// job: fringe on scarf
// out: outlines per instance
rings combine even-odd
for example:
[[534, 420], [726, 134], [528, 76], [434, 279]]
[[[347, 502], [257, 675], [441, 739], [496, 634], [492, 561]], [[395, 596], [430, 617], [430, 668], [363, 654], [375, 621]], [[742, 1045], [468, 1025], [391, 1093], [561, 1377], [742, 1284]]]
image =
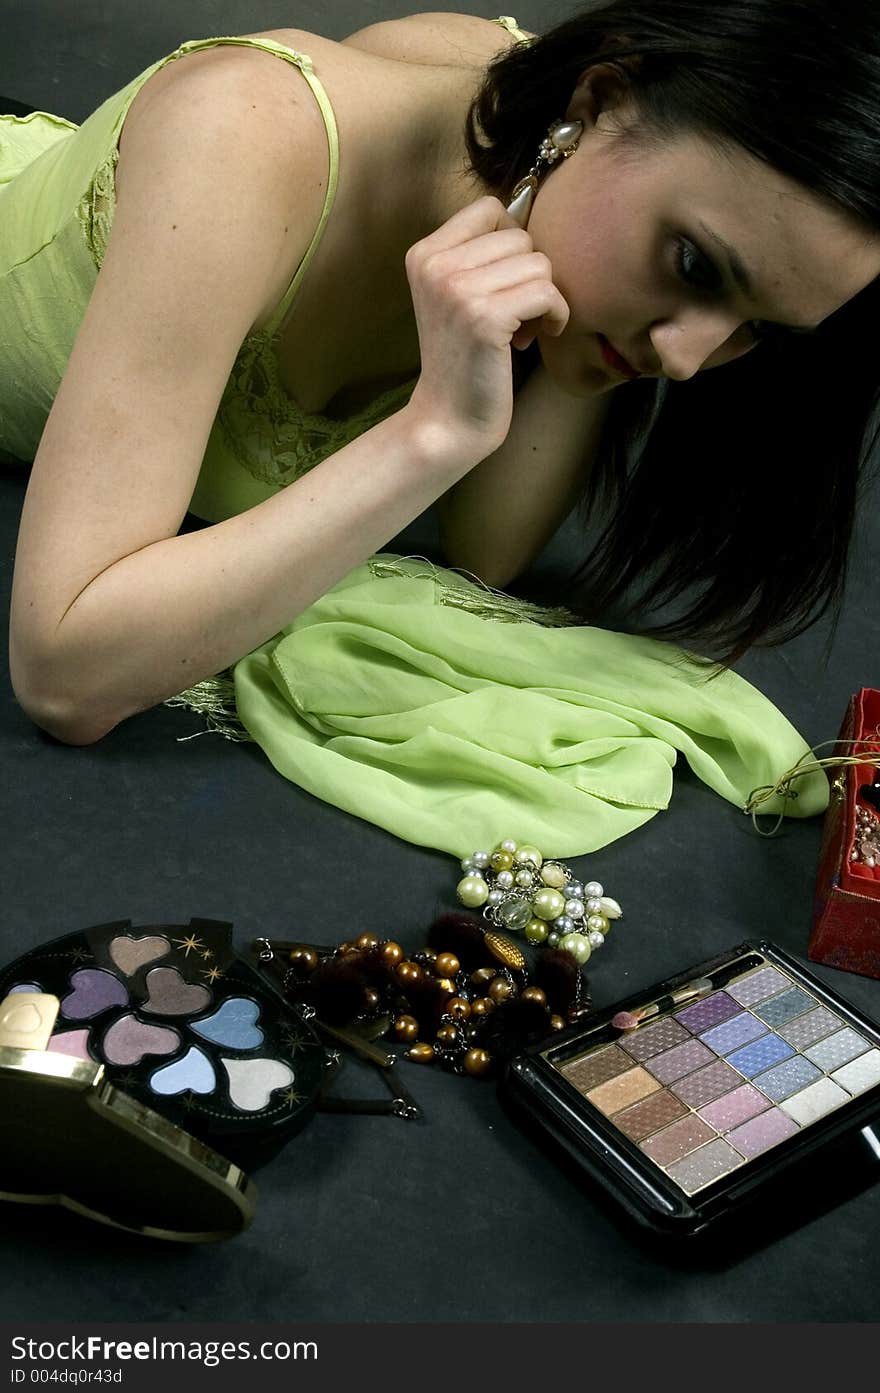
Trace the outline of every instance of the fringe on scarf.
[[[548, 627], [565, 627], [581, 623], [580, 618], [564, 607], [546, 607], [520, 599], [488, 586], [472, 573], [458, 572], [467, 585], [455, 585], [439, 579], [439, 569], [425, 557], [414, 556], [390, 560], [374, 558], [368, 563], [371, 574], [377, 578], [406, 578], [435, 580], [438, 604], [459, 609], [495, 622], [536, 624]], [[182, 707], [204, 716], [206, 723], [205, 729], [177, 738], [178, 743], [209, 733], [217, 733], [231, 741], [255, 743], [238, 716], [235, 700], [233, 669], [229, 668], [215, 676], [205, 679], [164, 702], [167, 707]], [[405, 562], [423, 562], [428, 569], [417, 573]]]

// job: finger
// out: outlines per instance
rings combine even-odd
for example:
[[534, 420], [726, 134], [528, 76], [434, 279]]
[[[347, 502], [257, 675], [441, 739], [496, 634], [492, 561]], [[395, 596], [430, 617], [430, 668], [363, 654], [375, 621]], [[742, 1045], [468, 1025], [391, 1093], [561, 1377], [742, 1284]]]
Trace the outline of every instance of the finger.
[[493, 196], [484, 196], [465, 206], [454, 214], [434, 232], [416, 244], [427, 255], [446, 250], [469, 241], [483, 233], [492, 232], [510, 225], [510, 219], [503, 204]]
[[521, 229], [510, 228], [480, 235], [467, 242], [432, 254], [430, 260], [442, 270], [448, 264], [450, 271], [468, 270], [506, 259], [530, 254], [534, 250], [531, 238]]
[[455, 281], [465, 296], [495, 293], [532, 280], [543, 279], [552, 285], [548, 261], [543, 254], [531, 252], [507, 257], [467, 269], [456, 266], [453, 276]]

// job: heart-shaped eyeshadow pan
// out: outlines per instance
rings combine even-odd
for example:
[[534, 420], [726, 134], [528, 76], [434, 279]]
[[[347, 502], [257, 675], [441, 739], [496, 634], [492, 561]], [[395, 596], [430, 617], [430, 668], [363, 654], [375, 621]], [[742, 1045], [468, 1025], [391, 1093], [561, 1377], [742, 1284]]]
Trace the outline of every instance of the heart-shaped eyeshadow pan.
[[51, 1036], [46, 1049], [50, 1052], [61, 1054], [93, 1063], [93, 1059], [87, 1048], [90, 1031], [88, 1029], [68, 1031]]
[[114, 938], [109, 947], [109, 954], [112, 961], [127, 976], [131, 976], [141, 967], [148, 963], [164, 956], [171, 951], [171, 944], [165, 937], [155, 935], [138, 938], [131, 935], [122, 935]]
[[221, 1045], [242, 1050], [256, 1049], [263, 1041], [265, 1033], [255, 1025], [259, 1015], [259, 1007], [253, 1000], [239, 997], [227, 998], [214, 1014], [200, 1021], [191, 1023], [191, 1029], [204, 1038]]
[[150, 970], [146, 977], [148, 999], [141, 1008], [143, 1012], [173, 1016], [198, 1013], [210, 1004], [212, 999], [210, 991], [200, 984], [188, 983], [175, 967], [158, 967]]
[[181, 1038], [177, 1030], [141, 1022], [133, 1014], [128, 1014], [114, 1021], [103, 1038], [102, 1049], [105, 1058], [109, 1063], [117, 1065], [131, 1065], [139, 1063], [146, 1055], [167, 1055], [175, 1052], [180, 1045]]
[[157, 1070], [150, 1078], [150, 1087], [155, 1093], [165, 1096], [176, 1095], [187, 1091], [199, 1094], [211, 1093], [215, 1085], [215, 1073], [212, 1065], [204, 1053], [197, 1047], [191, 1046], [181, 1059]]
[[229, 1079], [229, 1092], [231, 1100], [238, 1109], [249, 1112], [260, 1111], [268, 1105], [272, 1093], [277, 1089], [291, 1085], [294, 1080], [294, 1071], [287, 1065], [270, 1057], [244, 1061], [221, 1057]]
[[61, 1002], [60, 1013], [66, 1018], [76, 1020], [89, 1019], [114, 1006], [128, 1005], [129, 999], [127, 988], [115, 975], [103, 969], [83, 968], [73, 973], [69, 981], [74, 990]]

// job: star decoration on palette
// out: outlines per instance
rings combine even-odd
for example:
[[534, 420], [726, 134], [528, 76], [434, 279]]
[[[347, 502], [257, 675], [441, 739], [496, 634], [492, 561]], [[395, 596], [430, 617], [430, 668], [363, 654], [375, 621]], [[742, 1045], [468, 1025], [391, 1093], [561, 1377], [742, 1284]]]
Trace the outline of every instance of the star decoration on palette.
[[223, 976], [222, 971], [216, 966], [210, 967], [212, 968], [202, 970], [202, 976], [209, 982], [213, 983]]
[[305, 1042], [305, 1038], [294, 1028], [287, 1026], [281, 1032], [283, 1043], [292, 1055], [304, 1046]]
[[81, 963], [86, 961], [89, 959], [90, 955], [86, 949], [81, 947], [77, 947], [70, 951], [69, 957], [76, 963]]
[[206, 947], [201, 953], [202, 958], [205, 960], [211, 959], [214, 955], [212, 950]]
[[137, 1085], [138, 1080], [132, 1071], [129, 1070], [124, 1073], [117, 1075], [115, 1081], [118, 1086], [124, 1089], [130, 1088]]
[[175, 946], [182, 950], [188, 959], [190, 952], [203, 953], [205, 946], [204, 941], [193, 935], [191, 935], [185, 938], [177, 939], [173, 940]]
[[197, 1100], [191, 1091], [187, 1091], [181, 1095], [181, 1105], [186, 1112], [191, 1112], [197, 1107]]
[[302, 1095], [292, 1088], [287, 1088], [282, 1095], [282, 1100], [288, 1107], [292, 1107], [302, 1102]]

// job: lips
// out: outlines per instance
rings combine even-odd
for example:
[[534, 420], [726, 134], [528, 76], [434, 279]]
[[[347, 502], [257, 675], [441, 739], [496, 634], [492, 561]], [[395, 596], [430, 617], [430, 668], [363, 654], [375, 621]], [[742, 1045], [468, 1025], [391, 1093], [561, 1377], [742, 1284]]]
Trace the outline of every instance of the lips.
[[604, 359], [612, 369], [627, 380], [631, 380], [641, 376], [640, 372], [634, 368], [617, 352], [603, 335], [599, 334], [597, 336]]

